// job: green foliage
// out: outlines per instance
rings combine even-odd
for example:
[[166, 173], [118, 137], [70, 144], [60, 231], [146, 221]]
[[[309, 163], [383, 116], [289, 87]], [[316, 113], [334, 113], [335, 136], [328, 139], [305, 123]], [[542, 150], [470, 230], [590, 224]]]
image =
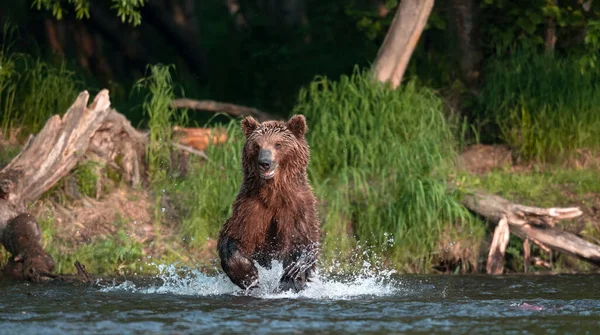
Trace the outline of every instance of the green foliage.
[[533, 170], [525, 173], [517, 173], [507, 170], [497, 170], [482, 176], [476, 176], [470, 175], [464, 176], [464, 186], [473, 189], [483, 189], [489, 192], [520, 203], [544, 207], [559, 206], [570, 206], [572, 199], [566, 197], [567, 193], [580, 200], [584, 200], [587, 196], [600, 193], [600, 177], [596, 169], [570, 169], [552, 168], [547, 170], [537, 171]]
[[[58, 20], [62, 19], [66, 11], [61, 4], [61, 0], [33, 0], [32, 6], [36, 7], [37, 10], [41, 10], [42, 8], [48, 11], [51, 11], [53, 16], [55, 16]], [[68, 0], [68, 3], [73, 5], [76, 15], [76, 19], [89, 18], [89, 0]]]
[[313, 185], [322, 205], [323, 228], [327, 234], [325, 241], [327, 250], [334, 251], [341, 245], [352, 246], [352, 241], [345, 236], [351, 230], [362, 243], [379, 247], [387, 246], [390, 237], [396, 242], [389, 252], [398, 267], [427, 271], [431, 265], [437, 241], [447, 225], [464, 225], [474, 236], [483, 232], [446, 186], [446, 179], [450, 173], [455, 155], [455, 143], [449, 126], [442, 113], [442, 102], [435, 94], [411, 81], [398, 90], [393, 90], [372, 81], [368, 72], [356, 70], [352, 76], [343, 76], [336, 82], [320, 77], [301, 91], [294, 112], [305, 114], [309, 123], [308, 139], [311, 146], [311, 161], [309, 172]]
[[80, 163], [74, 171], [73, 176], [75, 177], [79, 189], [82, 194], [89, 197], [95, 198], [97, 193], [97, 188], [99, 176], [99, 164], [89, 160], [82, 163], [84, 164]]
[[592, 71], [597, 70], [596, 66], [598, 61], [598, 55], [600, 52], [600, 18], [595, 20], [590, 20], [587, 25], [586, 34], [584, 41], [587, 52], [585, 53], [580, 61], [581, 67], [581, 72]]
[[600, 149], [600, 70], [581, 73], [576, 56], [563, 57], [548, 55], [538, 55], [534, 52], [522, 50], [507, 58], [496, 57], [489, 60], [485, 71], [486, 81], [483, 87], [481, 100], [484, 104], [482, 118], [496, 122], [501, 131], [502, 139], [518, 151], [519, 155], [526, 160], [536, 160], [544, 162], [553, 162], [573, 157], [578, 149]]
[[[544, 46], [545, 31], [550, 19], [557, 25], [557, 37], [559, 42], [566, 40], [572, 40], [579, 32], [587, 30], [587, 34], [595, 35], [594, 31], [589, 31], [586, 27], [599, 18], [597, 10], [597, 5], [586, 11], [581, 1], [568, 0], [560, 1], [556, 5], [553, 1], [545, 0], [538, 0], [526, 2], [510, 0], [485, 0], [481, 5], [481, 22], [487, 23], [481, 25], [483, 46], [485, 49], [497, 51], [503, 53], [523, 42], [529, 45]], [[569, 43], [562, 43], [566, 47], [570, 47]]]
[[[141, 17], [140, 10], [144, 5], [145, 0], [111, 0], [111, 4], [110, 8], [117, 11], [117, 15], [123, 23], [126, 21], [134, 26], [141, 25]], [[60, 20], [69, 11], [63, 7], [61, 0], [33, 0], [32, 6], [39, 10], [43, 9], [47, 11], [51, 11], [53, 16]], [[90, 18], [89, 7], [89, 0], [68, 0], [67, 2], [73, 7], [77, 19]]]
[[111, 8], [117, 10], [117, 14], [123, 23], [126, 21], [134, 26], [141, 25], [141, 15], [139, 11], [144, 5], [144, 0], [111, 0], [112, 4]]
[[21, 150], [21, 146], [0, 146], [0, 168], [4, 166], [10, 162]]

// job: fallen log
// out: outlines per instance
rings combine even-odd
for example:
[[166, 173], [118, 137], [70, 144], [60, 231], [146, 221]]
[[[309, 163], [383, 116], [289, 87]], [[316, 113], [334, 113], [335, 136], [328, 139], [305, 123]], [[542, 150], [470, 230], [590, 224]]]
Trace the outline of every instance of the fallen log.
[[176, 99], [171, 102], [171, 108], [186, 108], [190, 109], [201, 110], [218, 113], [224, 113], [235, 117], [252, 116], [256, 118], [260, 123], [269, 120], [279, 120], [280, 118], [261, 111], [255, 108], [232, 104], [230, 103], [225, 103], [209, 100], [196, 100], [184, 98]]
[[573, 234], [562, 231], [554, 227], [556, 223], [561, 220], [571, 219], [582, 215], [582, 211], [578, 207], [564, 208], [541, 208], [521, 205], [513, 203], [498, 196], [477, 191], [465, 194], [462, 202], [468, 209], [498, 225], [495, 231], [486, 269], [488, 273], [495, 274], [503, 273], [504, 252], [508, 243], [507, 230], [523, 239], [527, 249], [530, 241], [545, 249], [549, 248], [578, 258], [600, 267], [600, 246], [587, 241]]

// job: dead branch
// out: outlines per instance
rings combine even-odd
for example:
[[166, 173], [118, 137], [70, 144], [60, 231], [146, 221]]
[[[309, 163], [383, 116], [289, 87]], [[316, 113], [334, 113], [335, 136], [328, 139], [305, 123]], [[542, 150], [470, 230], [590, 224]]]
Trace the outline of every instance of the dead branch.
[[77, 259], [74, 264], [74, 265], [76, 268], [78, 276], [80, 276], [82, 278], [81, 280], [86, 283], [90, 283], [93, 281], [93, 277], [89, 274], [84, 265], [82, 265]]
[[209, 158], [204, 151], [199, 150], [180, 144], [175, 142], [171, 142], [172, 146], [176, 148], [201, 157], [206, 160], [209, 160]]
[[503, 272], [504, 258], [506, 249], [509, 241], [510, 233], [506, 216], [503, 216], [496, 226], [492, 241], [487, 261], [486, 268], [487, 273], [492, 274], [500, 274]]
[[184, 98], [176, 99], [171, 102], [171, 106], [174, 108], [184, 108], [207, 111], [217, 113], [225, 113], [235, 117], [250, 116], [254, 116], [261, 122], [269, 120], [278, 120], [279, 118], [259, 110], [255, 108], [220, 102], [209, 100], [196, 100]]
[[[541, 208], [521, 205], [513, 203], [496, 195], [492, 195], [481, 192], [473, 192], [464, 196], [463, 203], [467, 208], [494, 223], [499, 223], [504, 219], [508, 224], [510, 231], [523, 239], [528, 239], [537, 245], [559, 251], [586, 261], [600, 267], [600, 246], [589, 242], [575, 235], [554, 228], [555, 223], [560, 220], [571, 219], [579, 216], [583, 213], [578, 207], [566, 208]], [[492, 271], [498, 265], [488, 265], [488, 273]]]

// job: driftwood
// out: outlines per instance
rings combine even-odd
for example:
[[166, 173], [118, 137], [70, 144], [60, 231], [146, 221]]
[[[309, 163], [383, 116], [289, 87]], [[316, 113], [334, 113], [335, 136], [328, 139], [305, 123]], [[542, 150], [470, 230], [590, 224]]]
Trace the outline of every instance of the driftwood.
[[502, 273], [503, 268], [504, 254], [508, 240], [508, 230], [525, 240], [526, 261], [529, 257], [529, 245], [530, 241], [544, 249], [551, 249], [559, 251], [586, 261], [600, 267], [600, 246], [587, 241], [573, 234], [562, 231], [554, 227], [557, 221], [574, 218], [583, 214], [578, 207], [566, 208], [542, 208], [526, 206], [513, 203], [496, 195], [492, 195], [481, 192], [474, 192], [464, 196], [463, 203], [467, 208], [498, 225], [495, 231], [486, 269], [488, 273], [497, 274]]
[[186, 108], [190, 109], [201, 110], [218, 113], [224, 113], [235, 117], [248, 116], [252, 116], [261, 122], [269, 120], [278, 120], [280, 118], [261, 111], [255, 108], [220, 102], [209, 100], [196, 100], [184, 98], [176, 99], [171, 102], [171, 107], [176, 108]]

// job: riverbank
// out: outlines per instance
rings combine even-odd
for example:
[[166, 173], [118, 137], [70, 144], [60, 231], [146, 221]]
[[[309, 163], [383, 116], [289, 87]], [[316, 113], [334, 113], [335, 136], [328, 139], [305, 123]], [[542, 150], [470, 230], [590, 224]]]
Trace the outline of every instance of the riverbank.
[[[57, 262], [56, 272], [64, 274], [77, 273], [73, 263], [78, 260], [85, 265], [90, 273], [98, 275], [150, 275], [158, 273], [157, 264], [176, 265], [208, 272], [218, 271], [215, 239], [211, 237], [199, 241], [190, 235], [190, 211], [176, 205], [173, 197], [181, 199], [183, 189], [187, 188], [185, 180], [175, 194], [164, 197], [161, 201], [162, 220], [157, 224], [155, 218], [154, 197], [150, 189], [136, 189], [117, 183], [106, 176], [96, 176], [90, 164], [79, 167], [33, 205], [30, 210], [38, 219], [44, 233], [44, 246]], [[595, 163], [566, 167], [513, 164], [509, 152], [503, 147], [478, 145], [466, 148], [460, 157], [463, 169], [454, 178], [465, 187], [480, 189], [519, 203], [541, 206], [580, 207], [584, 213], [580, 218], [564, 222], [560, 228], [597, 243], [600, 239], [600, 184]], [[377, 258], [378, 264], [405, 273], [476, 273], [484, 271], [492, 230], [487, 229], [486, 233], [476, 238], [468, 235], [458, 239], [455, 232], [447, 231], [437, 242], [434, 260], [439, 262], [430, 268], [411, 272], [417, 265], [408, 263], [398, 264], [389, 260], [384, 251], [374, 247], [375, 255], [367, 255], [371, 259]], [[549, 273], [597, 272], [596, 268], [583, 261], [532, 246], [533, 263], [528, 272]], [[523, 272], [523, 248], [521, 240], [512, 235], [506, 255], [506, 273]], [[18, 150], [18, 144], [5, 142], [0, 148], [3, 166]], [[336, 261], [333, 255], [347, 255], [358, 250], [354, 249], [325, 250], [326, 262]], [[193, 175], [196, 166], [204, 164], [192, 155], [187, 172]], [[1, 249], [2, 266], [8, 256], [5, 250]], [[481, 228], [486, 229], [485, 223], [480, 221]], [[462, 263], [466, 260], [470, 261], [467, 267]], [[181, 223], [188, 219], [187, 227]]]

